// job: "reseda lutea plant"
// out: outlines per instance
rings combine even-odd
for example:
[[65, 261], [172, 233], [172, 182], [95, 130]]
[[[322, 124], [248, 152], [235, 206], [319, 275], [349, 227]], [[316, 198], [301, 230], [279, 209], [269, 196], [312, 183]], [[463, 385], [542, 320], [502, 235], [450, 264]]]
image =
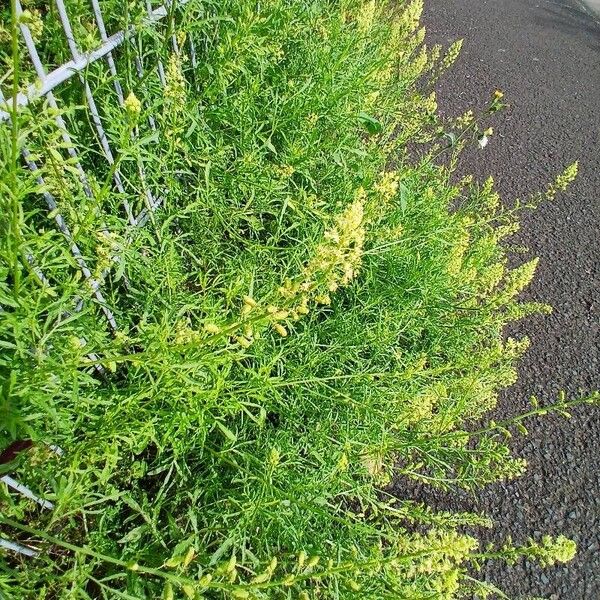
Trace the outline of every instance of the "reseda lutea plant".
[[[568, 561], [575, 545], [562, 536], [482, 549], [470, 529], [491, 524], [484, 515], [440, 512], [385, 491], [392, 477], [409, 477], [435, 486], [471, 489], [522, 473], [526, 465], [509, 454], [506, 435], [549, 407], [537, 407], [510, 422], [476, 425], [495, 404], [499, 390], [515, 382], [515, 364], [529, 342], [503, 338], [505, 324], [548, 307], [517, 300], [534, 273], [535, 260], [511, 270], [503, 240], [517, 229], [517, 211], [563, 191], [576, 172], [572, 166], [541, 196], [510, 208], [501, 203], [491, 180], [481, 185], [451, 177], [461, 149], [492, 133], [469, 113], [450, 123], [439, 119], [432, 85], [457, 57], [459, 46], [426, 48], [420, 23], [421, 2], [190, 0], [154, 29], [142, 23], [145, 5], [100, 2], [116, 28], [136, 24], [141, 28], [115, 57], [126, 101], [120, 106], [109, 73], [98, 63], [86, 72], [116, 158], [112, 167], [103, 159], [77, 81], [57, 91], [60, 112], [73, 136], [87, 178], [83, 180], [51, 109], [39, 102], [0, 126], [0, 176], [1, 196], [0, 297], [1, 449], [16, 439], [33, 439], [34, 447], [3, 468], [55, 503], [49, 512], [1, 488], [1, 535], [40, 549], [34, 560], [6, 553], [2, 558], [0, 593], [12, 598], [208, 598], [212, 599], [453, 598], [501, 593], [473, 576], [485, 559]], [[102, 307], [43, 203], [42, 193], [51, 192], [106, 299]], [[74, 0], [66, 2], [80, 46], [90, 48], [100, 41], [87, 8]], [[65, 49], [43, 27], [54, 27], [48, 17], [37, 34], [44, 58], [59, 62]], [[125, 201], [137, 215], [151, 196], [162, 201], [143, 227], [133, 227], [126, 217]], [[41, 170], [35, 176], [24, 167], [20, 156], [26, 147]], [[7, 80], [17, 85], [20, 53], [2, 58], [13, 68]], [[501, 93], [490, 100], [489, 114], [502, 108]], [[565, 412], [576, 402], [560, 398], [554, 409]], [[35, 1], [29, 10], [51, 15], [52, 9]], [[140, 52], [143, 77], [138, 77], [133, 46]], [[114, 314], [115, 331], [106, 323], [106, 307]], [[29, 64], [22, 60], [23, 83], [31, 76]], [[65, 449], [61, 457], [49, 450], [49, 443]], [[185, 50], [194, 42], [196, 65]], [[113, 188], [117, 168], [123, 190]]]

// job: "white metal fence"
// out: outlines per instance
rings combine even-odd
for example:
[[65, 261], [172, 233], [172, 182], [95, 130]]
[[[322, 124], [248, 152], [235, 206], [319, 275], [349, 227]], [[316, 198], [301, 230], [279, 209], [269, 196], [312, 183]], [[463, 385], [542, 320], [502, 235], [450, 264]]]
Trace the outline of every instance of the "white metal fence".
[[[116, 191], [125, 197], [124, 183], [100, 115], [92, 89], [86, 77], [86, 69], [94, 63], [103, 64], [111, 78], [118, 102], [123, 106], [125, 101], [123, 87], [120, 80], [115, 53], [142, 29], [153, 27], [168, 16], [173, 9], [182, 7], [190, 0], [166, 0], [163, 5], [153, 9], [151, 0], [146, 0], [146, 16], [140, 25], [108, 34], [99, 0], [89, 0], [101, 43], [90, 51], [84, 52], [78, 47], [64, 0], [52, 0], [55, 4], [71, 59], [49, 72], [45, 68], [27, 21], [21, 18], [23, 10], [20, 0], [16, 0], [20, 34], [37, 78], [36, 82], [17, 95], [16, 99], [5, 97], [0, 88], [0, 126], [12, 118], [12, 111], [29, 105], [34, 109], [37, 101], [45, 98], [49, 106], [55, 110], [55, 121], [68, 152], [75, 165], [86, 196], [91, 197], [92, 191], [86, 172], [66, 123], [60, 112], [60, 101], [54, 93], [64, 83], [73, 80], [79, 83], [84, 91], [87, 109], [96, 132], [102, 154], [108, 165], [112, 167], [112, 183]], [[115, 333], [118, 329], [118, 324], [101, 291], [106, 273], [95, 279], [73, 236], [67, 221], [61, 213], [59, 203], [45, 185], [42, 172], [26, 145], [22, 150], [23, 161], [44, 189], [43, 196], [48, 209], [52, 214], [57, 227], [64, 236], [79, 268], [87, 281], [110, 329]], [[126, 199], [122, 203], [129, 223], [133, 227], [142, 227], [163, 201], [159, 190], [151, 190], [147, 184], [144, 169], [140, 164], [138, 168], [141, 189], [145, 192], [145, 206], [136, 215]], [[35, 502], [43, 509], [53, 509], [52, 504], [9, 475], [3, 475], [0, 480], [21, 495]], [[0, 548], [31, 557], [38, 555], [35, 548], [0, 536]], [[141, 57], [134, 52], [133, 58], [137, 75], [140, 79], [145, 76]], [[193, 41], [190, 37], [186, 51], [192, 66], [196, 66], [196, 54]], [[165, 85], [165, 71], [158, 57], [155, 63], [160, 84]], [[34, 255], [28, 257], [40, 280], [48, 281], [36, 262]], [[183, 51], [174, 33], [169, 40], [173, 51], [179, 53]], [[84, 301], [78, 300], [73, 311], [81, 311]], [[63, 453], [60, 448], [51, 445], [52, 452]], [[149, 116], [149, 127], [156, 128], [153, 119]], [[97, 363], [98, 357], [90, 353], [90, 358]], [[98, 363], [97, 369], [104, 375], [104, 369]]]

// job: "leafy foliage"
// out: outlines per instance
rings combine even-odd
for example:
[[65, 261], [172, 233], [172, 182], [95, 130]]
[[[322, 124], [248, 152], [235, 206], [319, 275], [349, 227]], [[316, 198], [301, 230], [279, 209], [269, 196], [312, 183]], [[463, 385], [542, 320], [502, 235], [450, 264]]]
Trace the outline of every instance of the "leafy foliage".
[[[488, 558], [539, 558], [544, 564], [571, 559], [574, 545], [562, 537], [483, 551], [464, 528], [488, 523], [482, 515], [440, 513], [385, 491], [391, 477], [407, 477], [442, 487], [471, 489], [520, 474], [526, 465], [510, 456], [505, 434], [523, 420], [477, 428], [476, 424], [495, 404], [498, 392], [515, 381], [515, 364], [528, 342], [503, 338], [505, 323], [547, 307], [522, 303], [516, 298], [534, 274], [535, 260], [511, 270], [502, 240], [516, 230], [516, 211], [563, 190], [576, 173], [570, 168], [540, 197], [510, 208], [501, 204], [491, 180], [482, 185], [452, 177], [462, 146], [490, 135], [468, 114], [449, 124], [437, 117], [433, 84], [458, 55], [459, 47], [426, 49], [419, 21], [421, 2], [234, 0], [188, 2], [155, 28], [143, 23], [143, 3], [101, 2], [111, 28], [139, 26], [116, 59], [126, 101], [120, 106], [109, 71], [99, 62], [86, 71], [116, 160], [112, 168], [104, 157], [77, 79], [59, 90], [59, 112], [39, 101], [0, 126], [0, 177], [1, 195], [0, 298], [1, 448], [18, 439], [32, 439], [36, 446], [9, 466], [19, 479], [56, 504], [50, 512], [1, 489], [2, 533], [42, 550], [35, 560], [7, 555], [0, 572], [0, 593], [21, 598], [381, 598], [446, 598], [498, 592], [472, 578], [471, 567]], [[51, 66], [67, 59], [48, 6], [36, 1], [28, 5], [43, 59]], [[90, 10], [74, 0], [67, 3], [79, 45], [87, 50], [100, 43]], [[44, 203], [44, 193], [55, 200], [90, 271], [87, 279]], [[15, 70], [21, 51], [3, 59], [12, 69], [2, 85], [5, 98], [34, 78], [26, 60]], [[157, 198], [161, 205], [142, 228], [129, 219]], [[17, 22], [6, 12], [2, 30], [13, 36]], [[21, 159], [25, 149], [40, 169], [31, 173]], [[72, 137], [67, 141], [55, 118], [62, 116]], [[138, 77], [133, 48], [140, 50], [143, 75]], [[495, 94], [488, 113], [501, 109], [501, 94]], [[106, 321], [107, 309], [115, 316], [115, 332]], [[65, 449], [62, 457], [49, 450], [49, 444]]]

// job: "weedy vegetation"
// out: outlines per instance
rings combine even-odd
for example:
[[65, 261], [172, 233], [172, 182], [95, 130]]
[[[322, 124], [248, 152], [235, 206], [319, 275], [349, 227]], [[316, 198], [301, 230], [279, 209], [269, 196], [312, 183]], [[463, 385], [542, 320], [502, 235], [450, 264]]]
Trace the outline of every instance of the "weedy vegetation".
[[[480, 547], [472, 529], [491, 524], [485, 515], [440, 512], [388, 488], [390, 481], [415, 480], [446, 489], [470, 489], [522, 474], [525, 462], [510, 455], [507, 438], [531, 417], [596, 399], [559, 400], [502, 423], [485, 421], [500, 391], [516, 381], [515, 365], [529, 341], [504, 337], [505, 324], [549, 308], [517, 298], [534, 274], [536, 260], [511, 268], [507, 238], [518, 229], [518, 213], [564, 190], [577, 172], [571, 165], [542, 195], [512, 204], [500, 201], [491, 179], [483, 184], [453, 176], [463, 146], [487, 142], [486, 120], [504, 105], [499, 91], [479, 118], [470, 113], [450, 121], [438, 117], [433, 86], [458, 55], [459, 46], [426, 48], [419, 20], [423, 1], [295, 0], [190, 0], [153, 26], [144, 23], [145, 3], [101, 1], [109, 32], [135, 25], [137, 32], [115, 55], [125, 103], [119, 104], [111, 74], [101, 60], [82, 74], [92, 89], [115, 159], [113, 166], [105, 159], [77, 76], [57, 90], [57, 109], [42, 98], [25, 109], [6, 103], [10, 118], [0, 124], [0, 449], [16, 440], [31, 439], [35, 446], [0, 467], [55, 504], [47, 511], [6, 487], [0, 488], [1, 536], [39, 549], [36, 559], [4, 551], [0, 564], [0, 596], [7, 598], [412, 599], [502, 596], [501, 591], [477, 579], [477, 568], [486, 560], [538, 559], [544, 565], [573, 558], [574, 544], [563, 536]], [[9, 98], [36, 80], [16, 28], [27, 24], [49, 69], [70, 59], [53, 3], [29, 0], [17, 19], [14, 2], [2, 11], [3, 96]], [[66, 2], [79, 48], [88, 51], [101, 43], [90, 5], [82, 0]], [[90, 270], [87, 277], [55, 220], [61, 215]], [[146, 207], [151, 198], [162, 200], [145, 225], [136, 228], [128, 217]], [[55, 117], [62, 117], [72, 137], [67, 140]], [[40, 168], [29, 171], [23, 153]], [[48, 193], [58, 205], [48, 212]], [[197, 64], [188, 56], [193, 42]]]

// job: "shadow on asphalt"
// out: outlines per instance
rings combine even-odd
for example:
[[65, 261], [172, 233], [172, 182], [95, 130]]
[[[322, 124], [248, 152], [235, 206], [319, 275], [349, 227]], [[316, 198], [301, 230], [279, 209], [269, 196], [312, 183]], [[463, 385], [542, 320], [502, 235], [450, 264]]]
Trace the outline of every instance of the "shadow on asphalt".
[[559, 31], [564, 34], [581, 36], [582, 31], [590, 37], [588, 47], [595, 51], [600, 51], [600, 17], [597, 17], [584, 9], [556, 3], [551, 3], [551, 6], [541, 7], [543, 12], [538, 15], [535, 20], [537, 24], [547, 30], [554, 32]]

